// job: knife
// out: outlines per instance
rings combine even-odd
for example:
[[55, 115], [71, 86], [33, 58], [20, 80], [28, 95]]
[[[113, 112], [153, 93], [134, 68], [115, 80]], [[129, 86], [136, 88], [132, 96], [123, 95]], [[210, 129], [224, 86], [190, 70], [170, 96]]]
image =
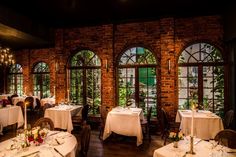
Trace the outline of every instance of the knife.
[[20, 156], [23, 157], [27, 157], [34, 154], [39, 153], [39, 151], [35, 151], [35, 152], [30, 153], [26, 155]]
[[60, 154], [61, 157], [64, 157], [64, 155], [59, 152], [55, 147], [54, 150], [59, 154]]
[[201, 139], [198, 141], [194, 142], [194, 146], [195, 145], [201, 142], [203, 140]]

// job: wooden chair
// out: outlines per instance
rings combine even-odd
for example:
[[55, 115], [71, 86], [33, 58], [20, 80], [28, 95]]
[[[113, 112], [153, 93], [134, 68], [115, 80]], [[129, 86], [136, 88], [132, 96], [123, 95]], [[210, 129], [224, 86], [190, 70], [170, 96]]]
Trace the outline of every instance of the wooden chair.
[[36, 113], [38, 117], [43, 116], [43, 108], [41, 107], [41, 103], [39, 99], [38, 98], [34, 99], [36, 100], [36, 107], [35, 105], [33, 112], [34, 110], [35, 115]]
[[164, 108], [161, 108], [158, 115], [160, 116], [158, 117], [160, 122], [161, 132], [162, 140], [164, 137], [164, 145], [166, 145], [166, 141], [169, 136], [170, 131], [174, 131], [177, 132], [179, 131], [180, 123], [173, 123], [169, 122], [169, 119], [167, 114]]
[[49, 108], [54, 107], [54, 105], [47, 103], [45, 103], [44, 106], [43, 106], [41, 111], [44, 112], [40, 114], [44, 115], [46, 109]]
[[236, 131], [230, 129], [226, 129], [224, 130], [223, 130], [217, 133], [217, 134], [214, 139], [216, 141], [218, 141], [218, 143], [227, 147], [234, 149], [236, 149]]
[[20, 102], [17, 102], [16, 106], [20, 106], [23, 114], [24, 116], [24, 110], [25, 106], [24, 108], [24, 102], [22, 101], [18, 101]]
[[85, 122], [82, 127], [81, 135], [80, 138], [81, 136], [80, 145], [81, 147], [80, 148], [79, 157], [87, 157], [87, 153], [89, 149], [90, 140], [91, 132], [91, 128], [89, 124], [88, 126]]
[[86, 122], [88, 119], [89, 105], [87, 104], [83, 106], [82, 111], [82, 115], [78, 112], [76, 115], [72, 116], [72, 120], [73, 126], [82, 126], [84, 122]]
[[232, 109], [230, 110], [228, 110], [225, 115], [223, 120], [224, 128], [225, 129], [233, 129], [234, 128], [233, 124], [234, 126], [234, 110]]
[[145, 128], [145, 131], [148, 136], [149, 140], [149, 143], [151, 141], [150, 126], [151, 117], [152, 107], [149, 107], [147, 115], [147, 118], [142, 120], [141, 119], [141, 124], [142, 128]]
[[12, 101], [12, 100], [14, 97], [18, 97], [18, 95], [16, 94], [12, 94], [14, 95], [10, 96], [9, 100], [12, 106], [13, 105], [14, 105]]
[[100, 111], [101, 119], [100, 126], [99, 139], [103, 140], [102, 139], [103, 132], [105, 127], [106, 119], [108, 112], [109, 112], [113, 109], [112, 108], [111, 106], [102, 105], [104, 106], [100, 106]]
[[29, 110], [32, 114], [34, 107], [34, 103], [33, 105], [34, 101], [34, 98], [30, 96], [29, 96], [25, 98], [25, 103], [27, 103], [27, 110]]
[[43, 117], [39, 119], [34, 123], [33, 127], [34, 127], [40, 126], [42, 128], [46, 128], [50, 130], [54, 130], [54, 125], [53, 121], [49, 118], [45, 117]]

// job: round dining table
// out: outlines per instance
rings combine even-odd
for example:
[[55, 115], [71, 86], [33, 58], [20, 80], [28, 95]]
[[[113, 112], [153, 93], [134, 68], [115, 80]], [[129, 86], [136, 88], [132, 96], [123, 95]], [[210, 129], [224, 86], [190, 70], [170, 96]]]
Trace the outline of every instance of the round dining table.
[[22, 134], [15, 137], [7, 140], [0, 143], [0, 157], [75, 157], [78, 143], [77, 145], [77, 140], [75, 136], [67, 132], [59, 131], [49, 131], [46, 137], [43, 142], [39, 145], [35, 145], [32, 141], [29, 146], [24, 148], [22, 148], [23, 139]]

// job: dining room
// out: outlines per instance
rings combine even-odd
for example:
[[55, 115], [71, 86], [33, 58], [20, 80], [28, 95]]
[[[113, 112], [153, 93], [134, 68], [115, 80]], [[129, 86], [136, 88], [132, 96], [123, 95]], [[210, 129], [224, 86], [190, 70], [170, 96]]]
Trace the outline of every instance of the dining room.
[[25, 0], [17, 2], [10, 0], [0, 2], [0, 134], [0, 157], [31, 157], [58, 156], [73, 157], [77, 156], [90, 157], [111, 157], [115, 156], [130, 157], [172, 157], [194, 156], [198, 157], [229, 156], [236, 156], [235, 72], [236, 46], [235, 41], [236, 37], [234, 20], [236, 16], [234, 9], [235, 2], [223, 3], [215, 2], [215, 8], [211, 7], [212, 3], [201, 0], [197, 3], [184, 0], [180, 3], [172, 0], [162, 1], [135, 2], [127, 0], [105, 1], [97, 2], [69, 0], [60, 0], [56, 2], [52, 0], [37, 0], [30, 2]]

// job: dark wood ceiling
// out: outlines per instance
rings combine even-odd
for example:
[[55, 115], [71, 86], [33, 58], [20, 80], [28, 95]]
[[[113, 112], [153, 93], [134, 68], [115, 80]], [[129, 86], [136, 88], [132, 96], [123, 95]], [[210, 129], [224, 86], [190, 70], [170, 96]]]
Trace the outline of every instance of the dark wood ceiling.
[[[50, 45], [53, 43], [47, 39], [51, 39], [52, 28], [60, 28], [77, 27], [113, 23], [120, 23], [138, 21], [144, 21], [158, 19], [162, 17], [174, 16], [175, 17], [186, 17], [207, 15], [222, 14], [233, 2], [228, 2], [221, 0], [214, 1], [200, 0], [0, 0], [0, 15], [0, 23], [8, 27], [16, 29], [22, 33], [27, 33], [24, 37], [5, 36], [4, 33], [0, 33], [0, 40], [3, 41], [16, 48], [38, 47], [43, 46]], [[42, 36], [42, 32], [47, 32], [50, 34], [43, 34]], [[46, 37], [49, 35], [50, 38]]]
[[217, 14], [221, 12], [227, 4], [225, 1], [219, 0], [215, 1], [199, 0], [1, 0], [0, 4], [4, 6], [12, 9], [16, 12], [28, 17], [41, 23], [48, 24], [49, 26], [58, 27], [79, 26], [104, 23], [108, 23], [121, 22], [129, 20], [138, 20], [155, 19], [164, 16], [191, 16], [200, 15]]

